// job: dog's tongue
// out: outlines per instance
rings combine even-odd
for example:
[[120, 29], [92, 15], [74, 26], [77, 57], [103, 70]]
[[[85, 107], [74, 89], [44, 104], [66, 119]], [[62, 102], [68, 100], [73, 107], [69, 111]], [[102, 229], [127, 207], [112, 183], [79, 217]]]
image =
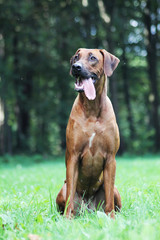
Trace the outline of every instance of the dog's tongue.
[[96, 93], [94, 85], [91, 78], [83, 80], [83, 84], [84, 90], [86, 97], [90, 100], [94, 100], [96, 96]]

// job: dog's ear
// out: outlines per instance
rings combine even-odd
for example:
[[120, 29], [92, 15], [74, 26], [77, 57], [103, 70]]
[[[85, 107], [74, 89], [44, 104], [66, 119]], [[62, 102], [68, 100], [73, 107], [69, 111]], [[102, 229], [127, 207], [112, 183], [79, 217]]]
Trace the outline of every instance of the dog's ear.
[[106, 51], [106, 50], [103, 49], [99, 51], [102, 53], [104, 61], [104, 72], [107, 76], [111, 76], [113, 72], [116, 68], [119, 65], [117, 64], [121, 61], [118, 58]]

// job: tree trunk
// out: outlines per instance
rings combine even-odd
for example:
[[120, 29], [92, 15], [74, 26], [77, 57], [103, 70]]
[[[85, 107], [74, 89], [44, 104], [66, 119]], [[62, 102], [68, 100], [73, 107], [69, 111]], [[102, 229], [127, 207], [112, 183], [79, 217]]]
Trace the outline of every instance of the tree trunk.
[[13, 46], [14, 66], [13, 75], [15, 91], [16, 95], [16, 111], [18, 128], [17, 133], [16, 150], [19, 151], [27, 150], [28, 146], [28, 134], [29, 128], [30, 118], [29, 111], [30, 113], [29, 104], [31, 96], [32, 84], [32, 71], [28, 70], [25, 76], [21, 76], [20, 67], [19, 67], [18, 46], [18, 38], [16, 34], [15, 35], [13, 41]]
[[[158, 90], [157, 71], [157, 60], [156, 45], [158, 41], [157, 30], [154, 30], [157, 32], [153, 33], [151, 29], [152, 25], [156, 24], [157, 22], [158, 21], [153, 22], [151, 15], [154, 14], [155, 16], [156, 21], [157, 19], [157, 7], [156, 5], [157, 1], [153, 1], [147, 0], [146, 2], [146, 6], [144, 10], [144, 23], [148, 33], [147, 36], [147, 42], [146, 47], [147, 53], [148, 73], [151, 89], [151, 93], [153, 96], [152, 108], [153, 120], [153, 125], [155, 132], [154, 140], [155, 142], [155, 150], [158, 151], [160, 150], [160, 131], [159, 116], [158, 111], [159, 101]], [[153, 12], [150, 11], [153, 10]]]
[[[104, 5], [108, 12], [110, 16], [110, 21], [107, 26], [108, 28], [107, 40], [108, 46], [108, 50], [110, 53], [114, 54], [114, 45], [113, 34], [111, 31], [112, 26], [114, 25], [113, 20], [114, 22], [114, 16], [115, 4], [115, 0], [111, 0], [113, 1], [103, 1], [104, 3]], [[119, 115], [118, 98], [118, 91], [116, 71], [110, 78], [109, 84], [109, 88], [111, 95], [111, 99], [115, 113], [118, 125], [120, 129], [119, 119]], [[125, 149], [124, 143], [123, 136], [120, 132], [120, 140], [121, 144], [120, 145], [119, 154], [123, 154], [124, 150], [125, 151], [124, 147]], [[121, 133], [121, 128], [120, 131]]]
[[[9, 126], [8, 122], [8, 115], [7, 102], [7, 98], [9, 94], [8, 83], [8, 78], [6, 77], [6, 73], [5, 66], [7, 63], [7, 58], [9, 54], [8, 54], [6, 45], [5, 43], [1, 56], [0, 56], [2, 60], [1, 69], [1, 89], [0, 87], [1, 100], [2, 110], [4, 115], [4, 119], [2, 124], [0, 127], [0, 154], [3, 155], [7, 153], [8, 154], [12, 154], [12, 133], [11, 126]], [[5, 42], [5, 37], [4, 40]]]
[[128, 67], [127, 60], [125, 52], [125, 46], [123, 46], [122, 63], [122, 74], [123, 82], [124, 92], [125, 102], [127, 109], [128, 116], [127, 119], [129, 124], [130, 136], [130, 140], [132, 141], [134, 139], [135, 135], [135, 131], [134, 127], [132, 111], [131, 106], [130, 95], [129, 91], [128, 76]]
[[5, 102], [4, 105], [4, 117], [5, 115], [4, 120], [4, 153], [12, 154], [12, 139], [11, 128], [8, 124], [8, 112]]

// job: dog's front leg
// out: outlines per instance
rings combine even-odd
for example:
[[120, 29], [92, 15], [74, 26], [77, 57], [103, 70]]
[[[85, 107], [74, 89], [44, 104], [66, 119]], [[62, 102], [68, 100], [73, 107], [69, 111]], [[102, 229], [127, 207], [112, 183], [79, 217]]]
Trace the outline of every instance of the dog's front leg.
[[74, 214], [74, 199], [77, 185], [78, 173], [78, 157], [74, 156], [70, 156], [70, 157], [66, 159], [67, 168], [66, 171], [66, 175], [67, 191], [66, 200], [65, 209], [66, 217], [69, 218], [73, 216]]
[[111, 218], [115, 219], [114, 206], [114, 185], [115, 179], [116, 165], [115, 156], [111, 155], [108, 155], [105, 165], [104, 170], [104, 181], [105, 199], [105, 212], [107, 215], [110, 214]]

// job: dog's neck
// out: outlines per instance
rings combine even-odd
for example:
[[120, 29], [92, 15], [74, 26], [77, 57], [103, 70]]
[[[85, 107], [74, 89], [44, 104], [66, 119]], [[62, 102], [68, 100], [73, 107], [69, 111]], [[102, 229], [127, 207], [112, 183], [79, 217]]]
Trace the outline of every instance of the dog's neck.
[[102, 108], [103, 108], [104, 102], [105, 96], [106, 98], [107, 90], [107, 80], [105, 75], [103, 73], [103, 75], [98, 81], [96, 88], [96, 98], [94, 100], [90, 100], [86, 97], [84, 92], [80, 93], [79, 96], [79, 100], [82, 107], [85, 115], [87, 118], [91, 116], [96, 117], [96, 118], [100, 117]]

